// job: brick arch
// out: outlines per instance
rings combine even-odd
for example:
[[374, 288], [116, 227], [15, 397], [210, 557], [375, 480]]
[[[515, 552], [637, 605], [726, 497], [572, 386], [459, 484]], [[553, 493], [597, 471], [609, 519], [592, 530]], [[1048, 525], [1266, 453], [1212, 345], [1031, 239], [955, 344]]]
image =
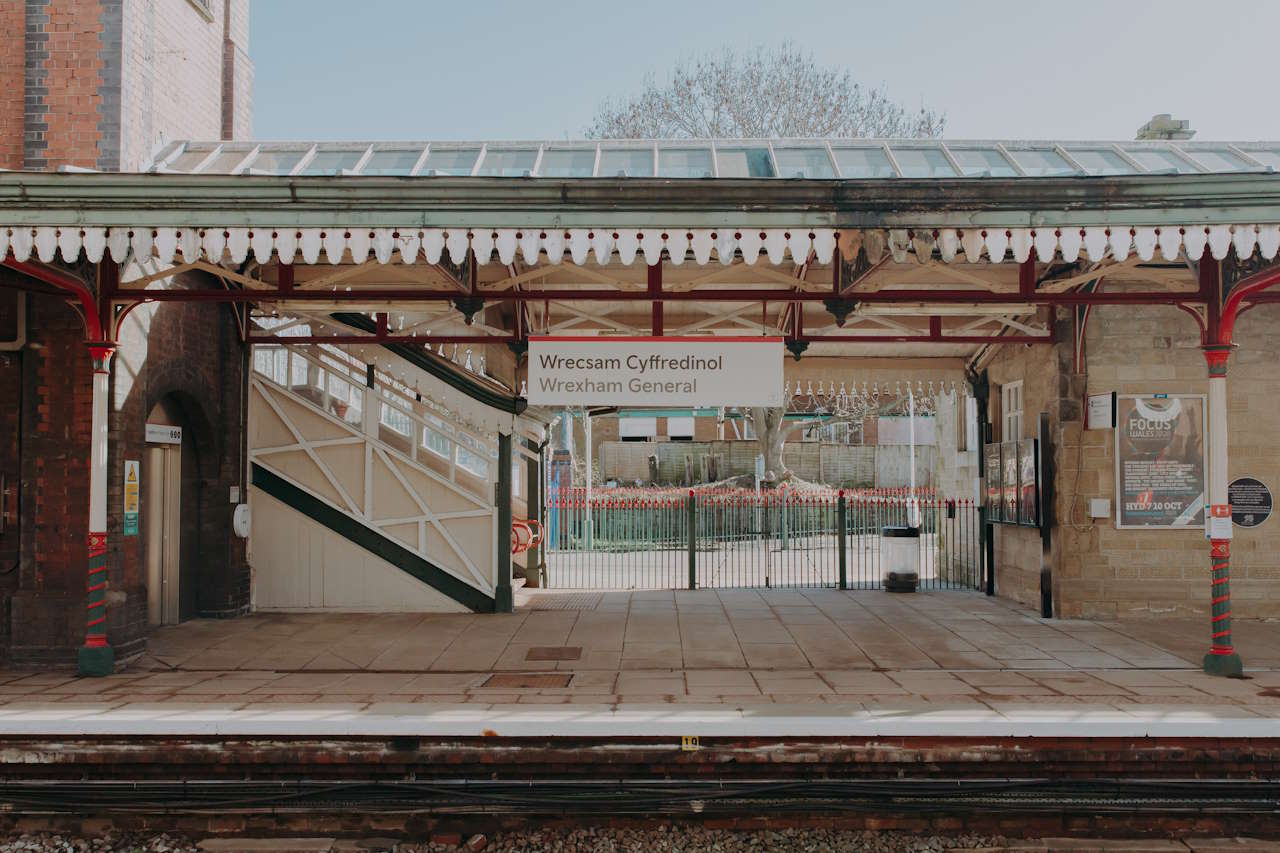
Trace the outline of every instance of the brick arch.
[[171, 364], [160, 368], [149, 377], [143, 417], [148, 417], [162, 401], [169, 399], [175, 402], [180, 410], [185, 427], [191, 430], [200, 475], [203, 480], [213, 480], [218, 476], [223, 445], [221, 433], [216, 429], [202, 400], [217, 399], [217, 390], [210, 387], [185, 365]]

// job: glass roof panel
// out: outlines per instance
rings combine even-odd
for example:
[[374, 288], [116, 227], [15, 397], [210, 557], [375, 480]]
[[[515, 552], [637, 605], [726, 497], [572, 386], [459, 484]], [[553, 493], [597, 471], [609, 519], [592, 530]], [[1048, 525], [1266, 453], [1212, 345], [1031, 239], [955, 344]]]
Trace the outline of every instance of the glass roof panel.
[[353, 169], [365, 153], [365, 149], [356, 149], [322, 150], [317, 152], [310, 162], [302, 169], [301, 174], [306, 175], [339, 175], [345, 170]]
[[409, 175], [422, 153], [422, 149], [383, 149], [374, 151], [369, 159], [361, 170], [361, 175], [386, 176]]
[[774, 177], [774, 171], [768, 149], [764, 147], [728, 147], [717, 147], [716, 156], [719, 177], [743, 178], [748, 177]]
[[537, 148], [490, 148], [486, 149], [485, 155], [475, 175], [487, 176], [519, 177], [531, 174], [537, 158]]
[[1101, 175], [1133, 174], [1136, 170], [1114, 151], [1109, 149], [1093, 148], [1069, 148], [1066, 152], [1090, 174]]
[[1280, 150], [1275, 149], [1263, 150], [1250, 149], [1247, 152], [1250, 156], [1272, 169], [1280, 171]]
[[1010, 149], [1010, 153], [1028, 176], [1047, 176], [1073, 174], [1077, 171], [1054, 150], [1049, 148]]
[[893, 152], [904, 177], [916, 178], [933, 177], [956, 177], [956, 172], [940, 148], [927, 147], [929, 148], [894, 148]]
[[306, 153], [306, 149], [284, 150], [279, 149], [273, 150], [263, 148], [249, 165], [249, 171], [254, 172], [261, 172], [288, 175]]
[[1225, 148], [1217, 149], [1197, 148], [1195, 149], [1187, 149], [1187, 153], [1197, 161], [1214, 172], [1252, 170], [1256, 168]]
[[188, 146], [167, 168], [174, 171], [189, 172], [206, 159], [213, 150], [213, 146], [204, 146], [194, 147]]
[[835, 177], [835, 173], [825, 147], [821, 148], [815, 147], [775, 147], [774, 152], [780, 178], [790, 178], [827, 179]]
[[896, 173], [881, 147], [833, 147], [832, 150], [843, 177], [849, 179], [895, 177]]
[[1193, 165], [1170, 150], [1150, 148], [1125, 148], [1125, 153], [1138, 162], [1141, 166], [1149, 171], [1158, 172], [1196, 173], [1198, 171]]
[[225, 150], [221, 153], [207, 166], [203, 169], [201, 173], [218, 174], [228, 174], [247, 157], [249, 150]]
[[423, 168], [424, 173], [451, 176], [466, 176], [471, 174], [480, 152], [480, 148], [437, 148], [433, 147], [429, 153]]
[[544, 151], [539, 170], [539, 177], [591, 177], [595, 166], [596, 148], [564, 148], [558, 149], [548, 148]]
[[965, 176], [1014, 177], [1018, 175], [1017, 171], [1002, 153], [994, 148], [958, 147], [949, 144], [948, 148]]
[[598, 177], [652, 177], [654, 173], [654, 157], [652, 148], [601, 148]]
[[662, 177], [683, 178], [713, 178], [714, 172], [710, 148], [660, 148], [658, 154], [658, 175]]

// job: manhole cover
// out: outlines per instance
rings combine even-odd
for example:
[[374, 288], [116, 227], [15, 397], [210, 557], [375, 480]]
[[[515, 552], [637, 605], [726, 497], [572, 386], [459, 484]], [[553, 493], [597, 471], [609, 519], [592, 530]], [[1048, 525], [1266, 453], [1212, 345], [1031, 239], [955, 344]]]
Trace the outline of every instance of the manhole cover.
[[604, 593], [567, 593], [563, 594], [549, 593], [540, 593], [531, 595], [526, 606], [533, 610], [593, 610], [600, 604]]
[[527, 661], [575, 661], [581, 659], [582, 647], [558, 646], [560, 647], [531, 647], [525, 656]]
[[499, 673], [491, 675], [481, 686], [488, 688], [522, 689], [561, 688], [567, 687], [572, 677], [571, 673], [560, 674], [556, 673]]

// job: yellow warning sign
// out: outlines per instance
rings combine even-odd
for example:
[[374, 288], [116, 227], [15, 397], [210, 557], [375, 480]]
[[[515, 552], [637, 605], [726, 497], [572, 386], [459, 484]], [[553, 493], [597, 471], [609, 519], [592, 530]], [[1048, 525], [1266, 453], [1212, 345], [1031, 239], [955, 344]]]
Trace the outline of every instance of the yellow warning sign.
[[137, 535], [138, 531], [139, 501], [139, 477], [140, 465], [138, 460], [125, 460], [124, 492], [123, 497], [123, 531], [125, 536]]

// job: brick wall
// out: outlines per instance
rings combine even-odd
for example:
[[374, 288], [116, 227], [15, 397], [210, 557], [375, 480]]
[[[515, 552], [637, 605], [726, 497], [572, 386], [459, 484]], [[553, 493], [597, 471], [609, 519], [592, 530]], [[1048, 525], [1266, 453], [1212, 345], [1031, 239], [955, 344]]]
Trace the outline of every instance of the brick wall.
[[[1083, 431], [1076, 425], [1067, 435], [1077, 441], [1067, 449], [1066, 492], [1079, 466], [1079, 496], [1063, 535], [1071, 546], [1060, 575], [1065, 613], [1089, 616], [1150, 616], [1209, 612], [1208, 549], [1202, 530], [1116, 530], [1113, 519], [1086, 519], [1088, 498], [1101, 497], [1116, 501], [1114, 434], [1111, 430]], [[1086, 345], [1089, 392], [1207, 394], [1207, 375], [1194, 321], [1174, 309], [1096, 308], [1087, 328]], [[1228, 374], [1229, 479], [1251, 475], [1280, 490], [1280, 460], [1275, 453], [1280, 421], [1280, 381], [1274, 372], [1280, 353], [1274, 330], [1280, 322], [1280, 306], [1267, 305], [1249, 310], [1240, 318]], [[1244, 616], [1280, 615], [1280, 519], [1273, 518], [1256, 529], [1235, 528], [1232, 549], [1232, 593], [1234, 613]]]
[[[1051, 553], [1042, 554], [1038, 530], [995, 525], [996, 593], [1038, 607], [1041, 562], [1052, 569], [1055, 612], [1062, 617], [1111, 618], [1204, 614], [1209, 610], [1208, 547], [1201, 529], [1117, 530], [1113, 519], [1116, 502], [1114, 430], [1083, 430], [1082, 402], [1086, 393], [1155, 394], [1207, 394], [1207, 374], [1194, 321], [1174, 308], [1162, 307], [1109, 306], [1093, 309], [1085, 336], [1085, 375], [1072, 375], [1070, 343], [1030, 348], [1006, 347], [988, 363], [993, 400], [999, 400], [999, 384], [1024, 379], [1024, 435], [1030, 438], [1038, 413], [1050, 412], [1055, 471]], [[1280, 459], [1275, 452], [1280, 416], [1280, 381], [1273, 366], [1280, 361], [1280, 343], [1272, 332], [1280, 322], [1280, 305], [1251, 308], [1239, 320], [1228, 376], [1229, 477], [1252, 476], [1280, 490]], [[1275, 617], [1280, 608], [1280, 517], [1253, 529], [1236, 528], [1232, 546], [1233, 610], [1237, 615]], [[1105, 498], [1111, 502], [1112, 518], [1088, 519], [1089, 498]], [[991, 414], [999, 440], [999, 406], [993, 403]], [[1060, 322], [1059, 340], [1070, 341], [1069, 327]]]
[[[986, 365], [991, 386], [989, 416], [996, 441], [1038, 437], [1040, 412], [1049, 414], [1051, 447], [1049, 462], [1056, 471], [1064, 471], [1064, 423], [1068, 433], [1081, 417], [1083, 382], [1072, 374], [1071, 323], [1067, 317], [1042, 308], [1038, 320], [1054, 323], [1058, 344], [1002, 347]], [[1045, 553], [1039, 529], [999, 524], [993, 526], [996, 593], [1039, 609], [1041, 598], [1041, 569], [1046, 566], [1054, 572], [1055, 613], [1061, 608], [1058, 566], [1063, 558], [1064, 544], [1055, 527], [1050, 553]], [[1023, 381], [1023, 427], [1021, 436], [1002, 435], [1001, 386], [1017, 381]], [[1054, 518], [1061, 517], [1060, 503], [1064, 490], [1059, 488], [1054, 496], [1060, 504], [1044, 509]], [[1062, 483], [1060, 475], [1054, 483]]]
[[[228, 109], [237, 136], [250, 132], [252, 67], [248, 59], [248, 0], [212, 0], [212, 22], [189, 0], [17, 0], [0, 4], [0, 22], [10, 34], [24, 33], [0, 44], [0, 167], [49, 170], [68, 165], [105, 170], [134, 169], [146, 162], [156, 144], [181, 137], [218, 138], [223, 124], [223, 56], [233, 56]], [[146, 459], [142, 425], [160, 399], [176, 405], [188, 417], [195, 461], [184, 487], [183, 538], [197, 544], [198, 612], [214, 615], [238, 612], [247, 605], [249, 576], [242, 542], [230, 535], [230, 486], [243, 487], [246, 356], [231, 309], [178, 305], [137, 309], [127, 322], [112, 371], [108, 487], [109, 640], [123, 659], [142, 649], [147, 631], [145, 559], [141, 537], [122, 538], [121, 496], [124, 459]], [[31, 344], [19, 354], [0, 355], [0, 446], [5, 472], [21, 482], [20, 531], [0, 537], [0, 636], [10, 662], [19, 665], [73, 661], [84, 634], [91, 371], [81, 319], [59, 298], [33, 294], [26, 308]], [[0, 304], [0, 325], [7, 329], [12, 306]]]
[[[162, 144], [180, 138], [217, 139], [222, 137], [224, 100], [229, 99], [230, 113], [235, 118], [236, 138], [243, 138], [251, 132], [252, 66], [248, 58], [248, 1], [240, 0], [214, 0], [209, 4], [212, 20], [191, 0], [130, 0], [126, 3], [123, 25], [123, 132], [121, 162], [124, 170], [133, 170], [149, 161], [151, 153]], [[235, 63], [230, 86], [224, 82], [223, 58]], [[226, 28], [228, 5], [231, 12], [231, 28]], [[232, 40], [224, 42], [229, 31]]]
[[[237, 486], [244, 495], [244, 424], [247, 355], [230, 308], [192, 303], [140, 306], [123, 323], [112, 384], [108, 492], [110, 557], [119, 566], [127, 607], [114, 610], [112, 626], [118, 626], [122, 636], [142, 636], [146, 629], [146, 561], [144, 536], [123, 537], [121, 514], [124, 460], [140, 460], [143, 484], [147, 483], [148, 456], [143, 427], [154, 409], [162, 405], [175, 413], [184, 431], [183, 442], [195, 450], [195, 480], [182, 484], [182, 542], [195, 544], [196, 609], [203, 615], [224, 615], [239, 612], [248, 604], [249, 577], [243, 541], [231, 533], [230, 489]], [[172, 287], [189, 284], [178, 277]]]
[[0, 41], [0, 169], [21, 169], [23, 161], [24, 96], [25, 62], [25, 38], [17, 36], [26, 30], [26, 10], [23, 3], [10, 0], [0, 4], [0, 32], [7, 33], [8, 37]]

